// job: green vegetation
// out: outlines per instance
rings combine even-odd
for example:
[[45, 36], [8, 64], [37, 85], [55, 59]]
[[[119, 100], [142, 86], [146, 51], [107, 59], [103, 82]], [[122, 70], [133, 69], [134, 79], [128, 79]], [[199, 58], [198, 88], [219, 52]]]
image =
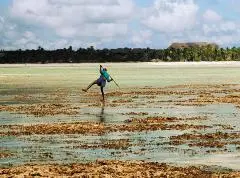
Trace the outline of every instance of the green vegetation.
[[159, 61], [165, 61], [169, 62], [180, 61], [240, 61], [240, 47], [224, 48], [213, 47], [212, 45], [207, 45], [199, 47], [177, 48], [158, 49], [142, 48], [128, 48], [106, 49], [96, 49], [92, 46], [88, 48], [80, 48], [77, 50], [73, 50], [71, 46], [68, 49], [46, 50], [41, 47], [35, 50], [22, 50], [10, 51], [0, 50], [0, 63], [71, 63], [100, 62], [121, 62], [134, 61], [138, 62]]

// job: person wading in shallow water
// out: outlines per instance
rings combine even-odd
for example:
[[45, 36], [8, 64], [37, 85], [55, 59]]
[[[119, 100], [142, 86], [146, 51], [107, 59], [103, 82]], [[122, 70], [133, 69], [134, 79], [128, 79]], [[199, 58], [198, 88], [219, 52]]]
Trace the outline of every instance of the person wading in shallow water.
[[102, 65], [100, 65], [100, 74], [101, 74], [99, 78], [91, 83], [86, 89], [81, 89], [85, 92], [87, 92], [89, 88], [90, 89], [93, 85], [97, 84], [100, 87], [103, 99], [103, 104], [105, 101], [103, 88], [106, 86], [106, 81], [111, 82], [113, 80], [107, 72], [107, 69], [102, 67]]

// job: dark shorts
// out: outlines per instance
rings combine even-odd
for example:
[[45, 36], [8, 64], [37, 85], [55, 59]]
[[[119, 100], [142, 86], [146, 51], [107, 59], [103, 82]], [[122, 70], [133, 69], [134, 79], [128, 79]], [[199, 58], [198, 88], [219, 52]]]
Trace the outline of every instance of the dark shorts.
[[97, 85], [101, 87], [105, 87], [106, 83], [106, 80], [102, 77], [100, 76], [97, 80]]

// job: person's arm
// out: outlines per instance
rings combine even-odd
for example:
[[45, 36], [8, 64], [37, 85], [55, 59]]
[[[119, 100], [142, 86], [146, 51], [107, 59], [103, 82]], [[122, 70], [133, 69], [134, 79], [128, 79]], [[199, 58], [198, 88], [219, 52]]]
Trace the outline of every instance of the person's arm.
[[109, 76], [107, 81], [109, 82], [113, 81], [113, 79], [108, 73]]
[[107, 81], [109, 82], [113, 81], [113, 79], [110, 75], [109, 78], [111, 79]]
[[101, 75], [102, 73], [103, 68], [102, 65], [100, 65], [100, 68], [99, 71]]

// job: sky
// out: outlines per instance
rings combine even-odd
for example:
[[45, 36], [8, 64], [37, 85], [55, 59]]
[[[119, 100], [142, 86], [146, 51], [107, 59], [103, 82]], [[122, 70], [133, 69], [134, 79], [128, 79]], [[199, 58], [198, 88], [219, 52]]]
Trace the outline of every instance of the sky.
[[73, 49], [84, 48], [91, 46], [98, 49], [109, 48], [121, 48], [125, 47], [136, 48], [167, 48], [172, 42], [211, 42], [216, 43], [222, 47], [240, 47], [240, 0], [0, 0], [0, 49], [10, 50], [21, 49], [36, 49], [40, 46], [46, 49], [53, 49], [73, 47]]

